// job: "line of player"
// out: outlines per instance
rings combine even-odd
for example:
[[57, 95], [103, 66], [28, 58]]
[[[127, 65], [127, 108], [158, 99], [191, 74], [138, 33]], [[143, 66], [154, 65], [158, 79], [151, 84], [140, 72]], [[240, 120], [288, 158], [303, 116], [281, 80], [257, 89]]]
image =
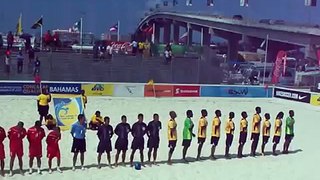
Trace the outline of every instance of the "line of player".
[[[126, 152], [128, 149], [128, 136], [131, 131], [133, 138], [131, 146], [130, 165], [133, 166], [133, 161], [136, 150], [140, 150], [140, 161], [144, 167], [144, 135], [148, 136], [147, 148], [149, 148], [148, 153], [148, 160], [151, 165], [151, 156], [153, 156], [152, 164], [156, 164], [157, 155], [160, 139], [159, 133], [162, 128], [158, 113], [153, 115], [153, 120], [146, 125], [143, 121], [143, 114], [139, 114], [137, 122], [130, 126], [127, 122], [127, 118], [123, 115], [120, 122], [114, 130], [110, 123], [110, 117], [103, 117], [103, 123], [96, 126], [97, 134], [99, 141], [97, 149], [98, 157], [98, 168], [101, 168], [101, 155], [106, 152], [109, 166], [111, 166], [111, 155], [112, 147], [111, 138], [115, 133], [118, 137], [115, 143], [116, 154], [114, 166], [118, 166], [119, 155], [122, 151], [122, 163], [125, 163]], [[26, 131], [22, 121], [15, 126], [9, 129], [8, 133], [10, 152], [10, 176], [14, 175], [12, 169], [16, 155], [19, 160], [20, 173], [23, 174], [22, 164], [23, 148], [23, 139], [27, 137], [29, 144], [29, 174], [33, 172], [32, 166], [35, 157], [37, 160], [38, 173], [41, 173], [42, 140], [45, 136], [45, 132], [41, 125], [41, 121], [36, 121], [34, 126], [30, 128]], [[72, 170], [76, 170], [76, 164], [78, 155], [80, 152], [81, 169], [84, 170], [84, 154], [86, 151], [86, 135], [87, 129], [84, 114], [79, 114], [77, 122], [72, 125], [71, 132], [73, 140], [71, 152], [74, 153]], [[261, 149], [262, 155], [264, 155], [264, 148], [269, 139], [271, 129], [270, 114], [265, 114], [265, 119], [262, 124], [261, 111], [261, 107], [255, 107], [256, 112], [253, 117], [252, 124], [251, 138], [252, 142], [251, 149], [251, 156], [255, 156], [260, 134], [262, 130], [263, 141]], [[52, 159], [57, 157], [57, 171], [62, 172], [60, 168], [60, 155], [59, 142], [61, 136], [59, 127], [55, 127], [49, 133], [46, 138], [49, 173], [52, 173]], [[182, 147], [183, 145], [182, 159], [187, 162], [186, 155], [195, 134], [193, 132], [194, 124], [192, 120], [193, 116], [193, 112], [189, 109], [186, 113], [186, 118], [184, 122]], [[170, 119], [168, 122], [168, 144], [169, 150], [167, 164], [172, 165], [172, 156], [176, 146], [178, 138], [177, 131], [176, 113], [173, 111], [169, 111]], [[212, 145], [210, 158], [215, 159], [215, 150], [220, 139], [221, 129], [221, 110], [216, 110], [212, 123], [211, 142]], [[208, 124], [207, 119], [207, 111], [203, 109], [199, 120], [198, 131], [198, 149], [197, 160], [201, 160], [201, 153], [202, 147], [206, 139], [206, 133]], [[229, 150], [232, 144], [235, 129], [234, 118], [236, 113], [230, 112], [225, 126], [226, 140], [225, 157], [230, 159]], [[247, 112], [241, 112], [239, 144], [238, 151], [238, 158], [243, 158], [243, 148], [247, 140], [248, 129]], [[285, 141], [283, 149], [283, 153], [288, 153], [289, 146], [294, 136], [294, 111], [290, 110], [285, 126]], [[273, 155], [277, 155], [276, 148], [280, 140], [282, 132], [282, 120], [284, 116], [284, 112], [279, 112], [276, 117], [274, 128], [273, 145]], [[0, 158], [2, 175], [4, 175], [4, 161], [5, 155], [3, 141], [6, 136], [4, 129], [0, 127]], [[92, 119], [99, 117], [97, 112]]]

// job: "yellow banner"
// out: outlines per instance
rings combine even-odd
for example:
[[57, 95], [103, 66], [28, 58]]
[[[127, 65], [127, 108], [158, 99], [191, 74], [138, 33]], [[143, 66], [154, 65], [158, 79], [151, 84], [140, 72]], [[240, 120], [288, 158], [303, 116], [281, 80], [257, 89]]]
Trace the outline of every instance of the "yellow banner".
[[311, 103], [310, 101], [311, 104], [316, 106], [320, 106], [320, 95], [314, 94], [312, 94], [311, 99]]
[[84, 109], [83, 107], [82, 96], [80, 95], [59, 95], [53, 94], [52, 97], [53, 102], [54, 106], [54, 110], [56, 117], [58, 126], [64, 131], [65, 130], [69, 130], [72, 124], [74, 124], [77, 120], [78, 115], [83, 113]]
[[110, 84], [83, 84], [82, 86], [82, 90], [85, 90], [85, 95], [90, 96], [112, 96], [113, 94], [114, 89], [114, 85]]

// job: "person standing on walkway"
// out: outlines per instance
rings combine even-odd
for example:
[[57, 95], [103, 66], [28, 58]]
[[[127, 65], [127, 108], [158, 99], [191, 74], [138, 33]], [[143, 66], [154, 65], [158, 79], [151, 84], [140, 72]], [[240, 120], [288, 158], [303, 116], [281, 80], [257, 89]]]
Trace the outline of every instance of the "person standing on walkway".
[[23, 65], [24, 57], [21, 50], [20, 52], [19, 50], [19, 54], [17, 56], [17, 71], [18, 73], [22, 73], [23, 69]]

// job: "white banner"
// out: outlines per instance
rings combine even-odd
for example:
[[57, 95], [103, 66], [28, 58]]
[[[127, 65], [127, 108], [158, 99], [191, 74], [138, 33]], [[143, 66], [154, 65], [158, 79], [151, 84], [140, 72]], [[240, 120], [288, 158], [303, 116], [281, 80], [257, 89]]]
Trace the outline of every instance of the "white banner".
[[144, 86], [143, 84], [139, 85], [135, 85], [115, 84], [114, 87], [114, 91], [113, 96], [118, 97], [144, 97]]

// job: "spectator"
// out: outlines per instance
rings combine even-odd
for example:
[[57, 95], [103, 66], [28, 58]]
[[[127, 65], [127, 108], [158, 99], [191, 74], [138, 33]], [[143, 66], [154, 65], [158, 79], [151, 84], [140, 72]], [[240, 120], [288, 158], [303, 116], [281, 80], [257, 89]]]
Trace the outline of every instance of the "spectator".
[[34, 50], [31, 46], [30, 49], [28, 51], [29, 64], [32, 64], [30, 63], [34, 62], [35, 54]]
[[5, 56], [5, 60], [6, 72], [8, 76], [10, 73], [10, 67], [11, 59], [10, 54], [6, 54]]
[[59, 47], [59, 41], [60, 43], [59, 36], [59, 35], [56, 31], [53, 36], [53, 39], [54, 47], [57, 48]]
[[107, 51], [107, 53], [108, 59], [112, 60], [110, 59], [112, 59], [113, 49], [111, 45], [109, 44], [106, 49]]
[[139, 42], [138, 45], [139, 54], [142, 55], [143, 53], [144, 47], [144, 43], [143, 42]]
[[36, 61], [34, 63], [34, 75], [39, 74], [40, 74], [40, 65], [41, 65], [40, 61], [38, 57], [36, 57]]
[[48, 50], [50, 48], [52, 40], [52, 36], [50, 31], [48, 30], [44, 37], [45, 46]]
[[12, 49], [14, 40], [14, 37], [11, 31], [10, 30], [7, 36], [7, 48], [8, 50]]
[[0, 36], [0, 50], [3, 46], [3, 38], [1, 33]]
[[23, 69], [23, 65], [24, 57], [21, 50], [20, 52], [19, 50], [19, 54], [17, 56], [17, 69], [18, 73], [22, 73]]
[[138, 45], [138, 44], [134, 39], [131, 44], [132, 48], [132, 53], [135, 57], [136, 56]]
[[167, 64], [171, 62], [172, 58], [172, 52], [167, 49], [166, 49], [164, 53], [165, 59], [165, 64]]

